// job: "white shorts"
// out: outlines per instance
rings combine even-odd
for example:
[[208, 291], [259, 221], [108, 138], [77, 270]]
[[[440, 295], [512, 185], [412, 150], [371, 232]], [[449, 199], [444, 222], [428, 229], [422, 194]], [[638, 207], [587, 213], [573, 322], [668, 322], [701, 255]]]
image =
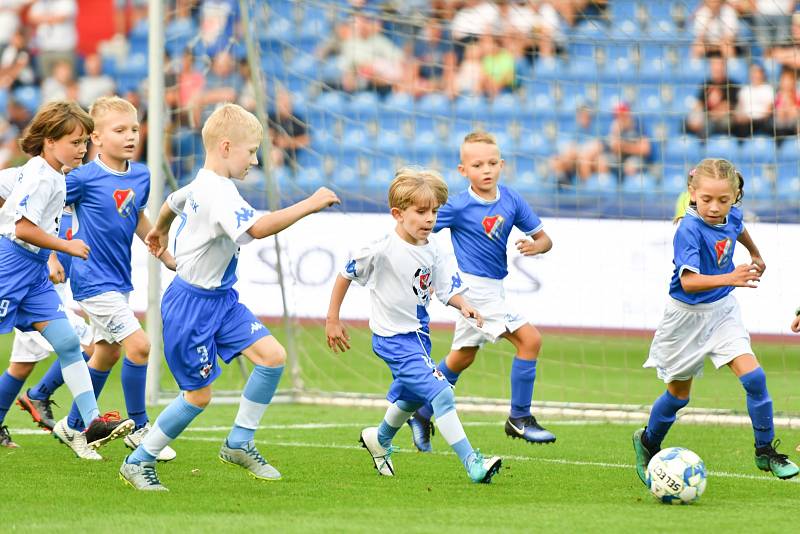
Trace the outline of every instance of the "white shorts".
[[677, 380], [687, 380], [702, 375], [704, 360], [707, 355], [717, 369], [727, 364], [740, 355], [753, 353], [750, 343], [750, 336], [743, 324], [738, 303], [733, 295], [731, 294], [714, 303], [690, 305], [671, 298], [667, 303], [664, 315], [655, 334], [648, 357], [643, 367], [657, 369], [658, 377], [667, 383]]
[[464, 294], [467, 301], [475, 307], [483, 318], [484, 322], [483, 328], [479, 328], [474, 324], [474, 320], [468, 320], [461, 315], [457, 317], [453, 341], [450, 349], [455, 350], [465, 347], [472, 347], [481, 346], [487, 342], [495, 343], [504, 332], [514, 332], [528, 323], [527, 319], [512, 309], [505, 300], [503, 281], [476, 276], [463, 273], [462, 277], [469, 290]]
[[[23, 363], [34, 363], [46, 359], [53, 350], [51, 346], [40, 333], [35, 331], [23, 332], [15, 329], [10, 362]], [[66, 294], [66, 284], [54, 284], [55, 288], [65, 305], [65, 311], [67, 318], [79, 337], [81, 345], [86, 346], [91, 345], [93, 338], [92, 327], [72, 310], [68, 305], [68, 298]]]
[[129, 294], [111, 291], [77, 302], [89, 318], [94, 329], [94, 341], [106, 341], [110, 343], [119, 343], [142, 327], [128, 303]]

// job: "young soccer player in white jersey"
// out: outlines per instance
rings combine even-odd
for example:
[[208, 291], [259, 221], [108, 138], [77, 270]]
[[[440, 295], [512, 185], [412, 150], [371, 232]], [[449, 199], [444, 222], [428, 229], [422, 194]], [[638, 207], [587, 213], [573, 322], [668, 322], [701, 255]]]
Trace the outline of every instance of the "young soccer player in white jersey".
[[[146, 165], [131, 161], [139, 141], [139, 124], [135, 107], [127, 101], [118, 97], [101, 97], [92, 104], [89, 112], [95, 125], [91, 140], [99, 152], [95, 159], [69, 173], [66, 178], [66, 203], [73, 206], [78, 223], [75, 236], [88, 244], [94, 251], [90, 258], [73, 260], [70, 280], [73, 296], [93, 324], [96, 347], [88, 364], [95, 395], [99, 396], [114, 364], [119, 360], [121, 348], [126, 348], [120, 375], [128, 416], [135, 422], [135, 430], [123, 439], [127, 447], [135, 449], [149, 428], [145, 402], [145, 382], [150, 343], [128, 302], [128, 297], [133, 288], [131, 280], [131, 248], [134, 234], [143, 239], [152, 226], [144, 212], [148, 200], [150, 175]], [[82, 444], [71, 438], [84, 429], [84, 423], [75, 404], [70, 413], [56, 423], [53, 433], [64, 443], [71, 447], [78, 456], [85, 459], [100, 459], [96, 452], [79, 448]], [[165, 449], [158, 460], [167, 461], [175, 458], [174, 450]], [[165, 255], [164, 262], [172, 267], [171, 256]]]
[[206, 156], [205, 164], [192, 182], [168, 197], [147, 240], [151, 252], [160, 257], [167, 248], [169, 227], [177, 215], [181, 218], [173, 243], [178, 272], [162, 298], [162, 312], [165, 354], [169, 368], [182, 392], [158, 417], [153, 427], [135, 451], [126, 458], [120, 469], [120, 477], [135, 489], [162, 491], [166, 489], [158, 480], [154, 461], [160, 451], [181, 433], [211, 400], [211, 385], [221, 372], [217, 357], [227, 364], [243, 353], [255, 366], [244, 388], [235, 422], [219, 453], [220, 461], [245, 468], [251, 476], [263, 480], [278, 480], [281, 474], [264, 459], [254, 444], [254, 432], [276, 389], [284, 368], [285, 350], [248, 308], [239, 302], [237, 291], [231, 286], [235, 283], [239, 246], [275, 234], [306, 216], [339, 202], [335, 194], [326, 188], [321, 188], [308, 198], [290, 207], [258, 217], [252, 207], [240, 196], [233, 181], [244, 179], [250, 167], [257, 164], [256, 153], [261, 143], [263, 129], [256, 117], [236, 104], [225, 104], [213, 112], [203, 126], [202, 135]]
[[[473, 132], [466, 136], [460, 148], [461, 162], [457, 169], [469, 182], [468, 189], [451, 197], [440, 210], [434, 231], [449, 228], [458, 265], [470, 290], [470, 300], [483, 312], [485, 327], [479, 331], [461, 317], [457, 320], [451, 351], [439, 364], [438, 369], [454, 386], [461, 373], [472, 364], [480, 347], [487, 341], [494, 343], [500, 338], [508, 339], [516, 349], [510, 372], [511, 392], [510, 413], [505, 425], [506, 435], [535, 443], [552, 443], [556, 438], [552, 433], [541, 427], [531, 413], [531, 407], [537, 363], [542, 340], [539, 331], [505, 301], [503, 280], [507, 275], [507, 244], [512, 227], [518, 227], [527, 237], [516, 242], [517, 250], [526, 257], [548, 252], [553, 245], [540, 219], [517, 192], [498, 183], [504, 163], [494, 137], [486, 132]], [[431, 408], [426, 404], [409, 421], [415, 446], [424, 453], [431, 450]]]
[[[775, 451], [772, 401], [767, 389], [766, 376], [751, 348], [749, 335], [741, 320], [739, 306], [732, 292], [735, 287], [755, 288], [766, 267], [757, 247], [744, 226], [738, 202], [742, 198], [744, 181], [741, 175], [729, 161], [722, 159], [704, 159], [689, 173], [688, 186], [691, 202], [674, 235], [674, 270], [664, 315], [656, 331], [645, 366], [656, 368], [658, 377], [666, 383], [667, 390], [653, 403], [647, 427], [636, 431], [633, 436], [637, 473], [644, 483], [649, 459], [661, 449], [662, 442], [675, 420], [677, 411], [688, 405], [693, 379], [702, 375], [704, 359], [708, 356], [717, 369], [726, 364], [739, 379], [746, 393], [746, 401], [755, 439], [755, 465], [784, 480], [798, 475], [798, 467], [784, 455]], [[738, 241], [750, 252], [751, 262], [733, 267], [733, 251]]]
[[437, 211], [447, 200], [447, 185], [435, 171], [405, 168], [399, 170], [390, 186], [388, 197], [392, 215], [397, 222], [394, 230], [350, 259], [335, 281], [326, 322], [327, 343], [335, 352], [349, 349], [349, 337], [339, 318], [340, 308], [352, 281], [369, 287], [371, 298], [370, 328], [373, 333], [373, 350], [389, 367], [394, 378], [387, 395], [390, 405], [379, 427], [369, 427], [362, 430], [360, 441], [370, 454], [375, 467], [381, 476], [394, 476], [392, 439], [404, 422], [426, 401], [432, 404], [439, 430], [458, 456], [472, 482], [489, 483], [502, 464], [499, 457], [486, 458], [471, 446], [456, 412], [453, 389], [431, 359], [428, 307], [433, 293], [444, 303], [460, 310], [462, 317], [480, 326], [482, 317], [463, 296], [466, 287], [457, 268], [428, 238], [434, 227]]
[[[22, 149], [33, 157], [22, 167], [18, 180], [0, 212], [0, 323], [0, 333], [10, 332], [14, 326], [21, 331], [39, 331], [58, 355], [65, 382], [71, 390], [82, 417], [90, 423], [84, 431], [74, 435], [74, 439], [93, 449], [113, 439], [127, 435], [133, 427], [133, 420], [122, 420], [113, 412], [100, 416], [86, 364], [83, 359], [79, 339], [66, 317], [63, 304], [49, 279], [47, 262], [51, 250], [82, 258], [89, 257], [89, 248], [81, 239], [67, 240], [57, 237], [67, 189], [61, 168], [79, 166], [86, 151], [86, 140], [93, 127], [93, 120], [74, 102], [56, 101], [44, 105], [29, 124], [20, 142]], [[4, 380], [11, 375], [3, 374]]]

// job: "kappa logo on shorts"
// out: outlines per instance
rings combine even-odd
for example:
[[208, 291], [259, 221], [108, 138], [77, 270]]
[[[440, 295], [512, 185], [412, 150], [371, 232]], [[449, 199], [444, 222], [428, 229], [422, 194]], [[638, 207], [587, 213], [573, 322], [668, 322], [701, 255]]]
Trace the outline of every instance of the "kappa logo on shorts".
[[57, 311], [60, 312], [65, 312], [65, 308], [63, 304], [59, 304], [57, 308]]
[[484, 217], [482, 224], [484, 231], [489, 238], [492, 239], [499, 237], [503, 229], [505, 220], [502, 216], [498, 214], [499, 215], [488, 216]]
[[722, 267], [730, 262], [732, 256], [733, 244], [731, 238], [726, 238], [715, 243], [715, 249], [716, 259], [718, 267]]
[[113, 192], [113, 196], [118, 213], [123, 217], [129, 217], [134, 210], [135, 192], [131, 188], [123, 190], [118, 189]]
[[250, 326], [250, 331], [251, 335], [260, 330], [264, 329], [264, 327], [262, 323], [255, 321], [257, 322], [253, 322]]

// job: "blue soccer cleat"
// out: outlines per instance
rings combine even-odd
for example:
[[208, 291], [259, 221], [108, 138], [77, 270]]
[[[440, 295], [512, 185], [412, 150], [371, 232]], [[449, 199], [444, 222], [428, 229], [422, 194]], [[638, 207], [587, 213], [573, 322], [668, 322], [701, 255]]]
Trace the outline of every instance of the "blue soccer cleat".
[[502, 462], [501, 458], [494, 456], [488, 458], [484, 458], [480, 451], [476, 450], [473, 456], [468, 462], [467, 469], [468, 475], [473, 482], [478, 483], [490, 483], [494, 475], [498, 473], [501, 467]]
[[545, 444], [556, 442], [556, 435], [540, 426], [533, 415], [528, 416], [519, 418], [508, 418], [505, 424], [505, 432], [509, 437], [522, 439], [530, 443]]
[[431, 443], [431, 438], [435, 433], [434, 428], [430, 420], [417, 416], [411, 416], [407, 422], [411, 429], [413, 443], [419, 452], [431, 452], [432, 448]]

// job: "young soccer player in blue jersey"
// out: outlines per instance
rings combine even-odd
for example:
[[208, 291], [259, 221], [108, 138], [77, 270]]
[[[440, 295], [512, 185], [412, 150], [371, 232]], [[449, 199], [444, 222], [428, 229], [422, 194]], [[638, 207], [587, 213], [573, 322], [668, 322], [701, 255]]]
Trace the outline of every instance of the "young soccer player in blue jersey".
[[240, 245], [276, 234], [306, 216], [339, 202], [335, 194], [326, 188], [321, 188], [308, 198], [290, 207], [257, 217], [254, 210], [239, 194], [233, 181], [244, 179], [250, 167], [257, 164], [256, 153], [261, 144], [263, 129], [256, 117], [236, 104], [225, 104], [213, 112], [203, 125], [202, 136], [207, 156], [204, 165], [192, 182], [168, 197], [147, 240], [150, 251], [159, 258], [167, 248], [169, 227], [177, 215], [181, 218], [173, 243], [178, 272], [162, 298], [162, 312], [165, 354], [169, 368], [182, 392], [158, 417], [153, 427], [133, 453], [126, 458], [120, 469], [121, 479], [138, 490], [163, 491], [155, 469], [155, 460], [160, 452], [186, 428], [211, 400], [211, 385], [221, 372], [217, 357], [227, 364], [243, 353], [255, 366], [245, 386], [233, 428], [220, 449], [219, 458], [225, 463], [241, 466], [257, 479], [274, 481], [282, 475], [264, 459], [254, 444], [254, 432], [276, 389], [284, 368], [285, 350], [248, 308], [240, 303], [234, 286]]
[[[22, 149], [33, 157], [22, 167], [18, 180], [0, 212], [0, 328], [0, 333], [10, 332], [14, 326], [21, 331], [39, 331], [58, 355], [64, 380], [71, 391], [82, 417], [90, 423], [84, 431], [72, 437], [89, 449], [94, 449], [113, 439], [127, 435], [133, 427], [133, 420], [122, 420], [113, 412], [100, 416], [86, 364], [82, 356], [79, 339], [66, 317], [63, 304], [49, 278], [47, 262], [51, 250], [86, 259], [91, 249], [81, 239], [67, 240], [58, 237], [66, 190], [62, 167], [78, 167], [86, 151], [87, 136], [93, 129], [93, 120], [75, 102], [55, 101], [42, 107], [28, 126], [20, 142]], [[5, 372], [0, 379], [0, 391], [19, 387], [22, 383], [8, 384], [16, 378]]]
[[[89, 112], [95, 125], [91, 140], [98, 149], [97, 158], [71, 172], [66, 177], [66, 203], [73, 206], [79, 224], [74, 236], [88, 244], [94, 250], [90, 258], [73, 260], [70, 280], [73, 296], [90, 320], [94, 330], [96, 346], [88, 365], [96, 397], [100, 394], [112, 367], [120, 359], [120, 349], [124, 346], [126, 355], [122, 363], [121, 379], [128, 415], [135, 423], [135, 429], [124, 440], [128, 448], [135, 449], [149, 428], [145, 404], [145, 379], [150, 346], [149, 341], [128, 303], [128, 296], [133, 287], [131, 281], [131, 247], [134, 234], [143, 239], [151, 227], [144, 211], [148, 200], [150, 174], [145, 165], [131, 161], [139, 141], [139, 125], [136, 110], [132, 104], [118, 97], [101, 97], [92, 104]], [[93, 452], [87, 456], [73, 436], [83, 430], [84, 424], [77, 406], [73, 405], [70, 414], [57, 422], [53, 430], [55, 435], [81, 458], [98, 460], [100, 456]], [[164, 451], [160, 460], [167, 461], [176, 457], [172, 449]], [[169, 265], [171, 256], [164, 259]]]
[[[485, 325], [481, 331], [460, 317], [457, 321], [451, 351], [439, 364], [438, 369], [454, 386], [461, 373], [472, 364], [480, 347], [486, 342], [495, 342], [502, 337], [514, 344], [515, 352], [510, 372], [511, 392], [510, 413], [505, 425], [506, 435], [535, 443], [551, 443], [556, 439], [553, 434], [540, 426], [531, 412], [531, 407], [537, 363], [542, 341], [540, 332], [505, 301], [503, 280], [507, 275], [507, 244], [512, 227], [518, 227], [527, 237], [516, 242], [517, 251], [526, 256], [532, 256], [550, 251], [552, 243], [539, 218], [517, 192], [498, 183], [504, 163], [494, 137], [486, 132], [473, 132], [466, 136], [460, 149], [461, 161], [457, 169], [469, 182], [468, 189], [451, 197], [440, 210], [434, 231], [449, 228], [458, 264], [470, 289], [470, 299], [483, 313]], [[431, 406], [425, 405], [409, 421], [415, 446], [424, 453], [431, 450]]]
[[369, 453], [379, 475], [394, 476], [392, 438], [415, 410], [428, 401], [433, 407], [439, 431], [458, 456], [472, 482], [489, 483], [502, 465], [499, 457], [486, 458], [471, 446], [456, 412], [453, 389], [431, 359], [428, 307], [433, 293], [444, 303], [459, 309], [463, 318], [481, 326], [483, 321], [480, 315], [464, 297], [465, 286], [457, 269], [428, 238], [433, 230], [439, 208], [447, 201], [447, 185], [435, 171], [405, 169], [398, 171], [390, 186], [388, 197], [392, 215], [397, 222], [394, 231], [354, 256], [338, 276], [333, 287], [326, 325], [327, 343], [335, 352], [349, 349], [349, 337], [339, 318], [342, 303], [352, 281], [370, 287], [371, 302], [370, 327], [373, 332], [373, 350], [389, 367], [394, 378], [387, 395], [390, 405], [379, 427], [369, 427], [362, 430], [360, 440]]
[[[708, 356], [717, 369], [726, 364], [739, 379], [746, 393], [746, 400], [755, 438], [755, 462], [757, 467], [782, 479], [792, 478], [798, 474], [798, 466], [775, 450], [772, 400], [767, 389], [766, 376], [751, 348], [749, 335], [742, 322], [739, 306], [732, 292], [735, 287], [755, 288], [766, 267], [759, 251], [743, 224], [741, 211], [737, 204], [742, 199], [744, 180], [732, 164], [725, 159], [704, 159], [689, 173], [688, 186], [691, 202], [674, 235], [674, 272], [670, 283], [669, 298], [663, 317], [656, 331], [645, 367], [654, 367], [668, 389], [653, 403], [647, 427], [636, 431], [633, 436], [637, 473], [644, 483], [649, 460], [661, 449], [662, 442], [675, 420], [677, 411], [688, 405], [693, 379], [702, 375], [704, 359]], [[733, 267], [733, 251], [738, 241], [750, 252], [751, 262]]]

